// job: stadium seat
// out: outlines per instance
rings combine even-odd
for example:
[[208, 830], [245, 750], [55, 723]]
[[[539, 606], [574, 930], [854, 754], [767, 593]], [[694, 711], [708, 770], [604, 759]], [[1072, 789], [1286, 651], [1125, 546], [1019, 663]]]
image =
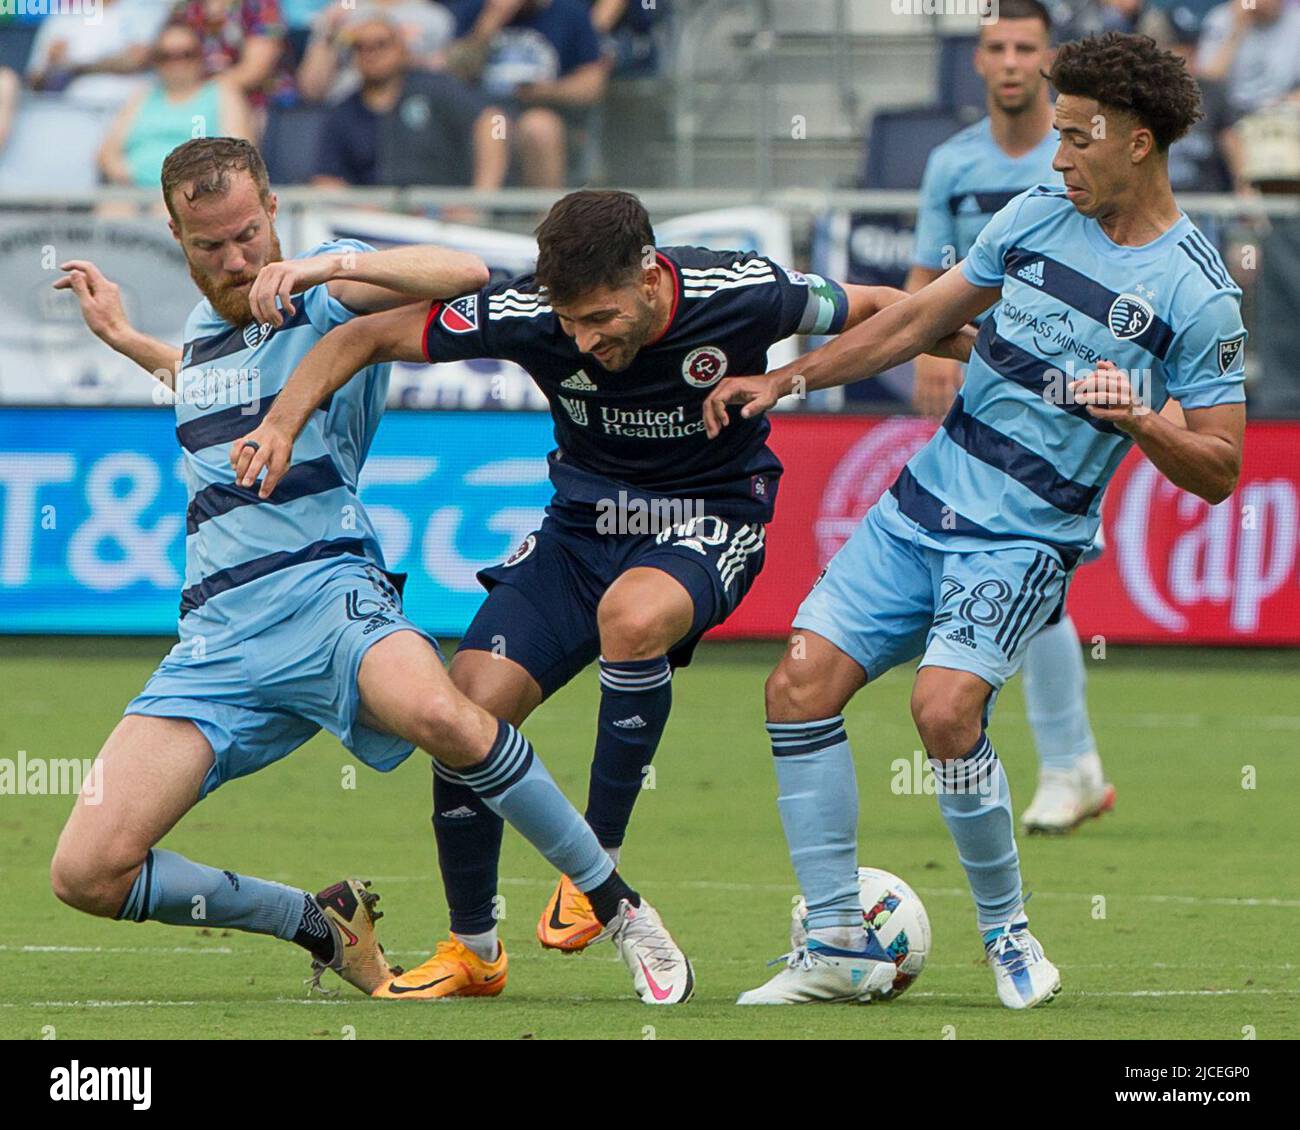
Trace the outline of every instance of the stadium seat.
[[866, 156], [859, 187], [892, 190], [905, 190], [919, 188], [926, 160], [931, 150], [957, 132], [967, 120], [955, 111], [941, 107], [915, 107], [878, 112], [872, 119], [866, 143]]
[[301, 104], [290, 106], [273, 106], [269, 111], [267, 125], [261, 148], [271, 182], [284, 185], [307, 183], [316, 172], [320, 139], [329, 110], [326, 106]]
[[112, 118], [112, 111], [69, 104], [61, 96], [25, 93], [20, 103], [11, 138], [0, 156], [0, 189], [12, 192], [29, 191], [47, 193], [53, 190], [73, 193], [93, 190], [99, 182], [95, 158]]
[[971, 59], [978, 36], [941, 36], [938, 70], [938, 100], [941, 105], [953, 110], [976, 108], [982, 112], [985, 106], [985, 90], [983, 82], [973, 69]]
[[33, 43], [39, 24], [35, 23], [9, 24], [0, 25], [0, 67], [10, 67], [20, 75], [25, 74]]

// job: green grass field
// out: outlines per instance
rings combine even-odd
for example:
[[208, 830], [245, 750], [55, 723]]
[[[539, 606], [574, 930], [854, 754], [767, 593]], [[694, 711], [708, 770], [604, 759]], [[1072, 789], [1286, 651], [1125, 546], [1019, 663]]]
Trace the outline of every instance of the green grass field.
[[[1118, 799], [1118, 812], [1066, 839], [1020, 838], [1034, 930], [1063, 971], [1064, 991], [1050, 1007], [1017, 1015], [1000, 1008], [977, 941], [969, 896], [933, 797], [892, 793], [890, 764], [917, 747], [907, 708], [910, 672], [897, 670], [861, 696], [848, 713], [862, 800], [860, 860], [901, 873], [924, 897], [934, 929], [934, 950], [921, 981], [898, 1002], [875, 1006], [742, 1010], [732, 1000], [767, 975], [764, 962], [783, 953], [793, 883], [774, 803], [775, 785], [761, 717], [761, 685], [778, 647], [712, 645], [675, 681], [675, 711], [625, 850], [622, 870], [659, 907], [695, 963], [699, 986], [693, 1003], [659, 1011], [638, 1004], [611, 947], [575, 958], [542, 952], [532, 937], [551, 880], [546, 864], [510, 832], [503, 857], [504, 939], [511, 956], [510, 986], [501, 998], [425, 1004], [369, 1001], [349, 990], [326, 1000], [305, 997], [306, 956], [292, 946], [249, 935], [93, 920], [61, 906], [48, 890], [47, 863], [71, 797], [0, 796], [4, 913], [0, 918], [0, 1036], [15, 1038], [141, 1038], [793, 1038], [1240, 1038], [1250, 1028], [1261, 1038], [1300, 1037], [1300, 835], [1295, 816], [1300, 787], [1294, 654], [1112, 649], [1108, 660], [1089, 663], [1094, 726]], [[355, 790], [343, 789], [343, 767], [355, 764], [333, 739], [322, 736], [270, 770], [221, 789], [194, 811], [164, 843], [203, 862], [316, 889], [350, 872], [371, 878], [383, 896], [381, 936], [395, 961], [415, 965], [444, 932], [446, 923], [429, 825], [429, 769], [419, 753], [387, 777], [358, 767]], [[90, 757], [165, 649], [162, 640], [0, 640], [0, 757]], [[590, 671], [530, 720], [527, 731], [561, 785], [582, 805], [599, 687]], [[1030, 797], [1036, 767], [1017, 684], [1003, 694], [991, 734], [1011, 777], [1018, 813]]]

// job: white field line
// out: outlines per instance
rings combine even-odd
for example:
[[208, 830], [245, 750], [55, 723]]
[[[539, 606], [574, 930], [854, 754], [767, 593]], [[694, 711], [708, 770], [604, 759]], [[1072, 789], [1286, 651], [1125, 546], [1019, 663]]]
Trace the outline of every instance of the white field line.
[[[1032, 889], [1032, 898], [1038, 900], [1091, 900], [1101, 893], [1112, 899], [1143, 902], [1247, 908], [1256, 907], [1300, 909], [1300, 899], [1268, 898], [1233, 898], [1229, 897], [1126, 893], [1105, 891], [1077, 892], [1061, 892]], [[647, 886], [648, 891], [651, 887], [762, 893], [775, 892], [796, 894], [793, 883], [759, 883], [689, 880], [655, 882]], [[920, 896], [970, 898], [970, 891], [964, 888], [931, 888], [912, 884]], [[375, 884], [431, 883], [431, 876], [377, 875], [370, 877]], [[518, 886], [552, 888], [555, 880], [501, 877], [498, 881], [501, 886]]]
[[[333, 1007], [366, 1004], [365, 998], [332, 999], [328, 998], [278, 998], [269, 1000], [232, 1001], [222, 1000], [200, 1001], [142, 1000], [58, 1000], [23, 1003], [0, 1003], [0, 1009], [31, 1008], [59, 1009], [197, 1007], [222, 1007], [239, 1006], [278, 1007], [285, 1005]], [[1300, 996], [1300, 989], [1225, 989], [1221, 990], [1155, 990], [1080, 992], [1065, 993], [1062, 998], [1067, 1001], [1072, 997], [1111, 998], [1218, 997], [1243, 996]], [[910, 999], [973, 999], [974, 993], [920, 991], [907, 994]], [[567, 1000], [590, 1000], [585, 997], [572, 997]]]

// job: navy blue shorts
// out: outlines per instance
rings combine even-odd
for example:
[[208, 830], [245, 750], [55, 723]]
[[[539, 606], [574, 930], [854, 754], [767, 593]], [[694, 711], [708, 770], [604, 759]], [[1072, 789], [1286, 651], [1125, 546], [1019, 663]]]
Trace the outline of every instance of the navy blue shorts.
[[690, 631], [667, 655], [673, 667], [687, 666], [701, 635], [730, 616], [757, 577], [764, 563], [764, 525], [756, 523], [737, 523], [707, 515], [648, 534], [608, 534], [585, 522], [570, 521], [549, 512], [540, 529], [528, 535], [504, 563], [478, 572], [478, 579], [490, 592], [461, 641], [461, 649], [494, 651], [523, 666], [548, 697], [600, 656], [597, 607], [607, 588], [625, 571], [638, 567], [658, 568], [678, 580], [693, 598], [694, 617]]

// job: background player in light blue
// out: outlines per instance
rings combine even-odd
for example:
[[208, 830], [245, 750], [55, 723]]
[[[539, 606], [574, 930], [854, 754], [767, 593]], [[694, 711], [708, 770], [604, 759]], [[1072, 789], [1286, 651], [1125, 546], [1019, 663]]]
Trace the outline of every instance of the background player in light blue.
[[164, 161], [162, 183], [173, 234], [205, 299], [189, 317], [182, 351], [129, 330], [114, 288], [88, 263], [69, 263], [63, 285], [76, 293], [91, 329], [174, 387], [187, 490], [186, 579], [180, 602], [179, 640], [105, 743], [97, 762], [102, 804], [83, 793], [62, 833], [51, 867], [53, 889], [64, 902], [91, 914], [129, 920], [234, 928], [294, 941], [311, 953], [318, 976], [327, 965], [366, 993], [382, 995], [393, 978], [373, 933], [369, 894], [354, 880], [317, 894], [194, 862], [156, 845], [184, 814], [218, 785], [274, 763], [325, 727], [367, 765], [390, 771], [420, 745], [581, 886], [616, 943], [642, 998], [669, 1005], [691, 996], [694, 974], [651, 906], [630, 889], [520, 733], [470, 702], [452, 686], [434, 642], [402, 613], [402, 576], [389, 573], [372, 524], [357, 495], [357, 481], [385, 404], [390, 369], [376, 364], [310, 416], [294, 465], [274, 493], [231, 475], [231, 461], [278, 397], [293, 368], [314, 345], [356, 313], [451, 296], [485, 285], [488, 270], [477, 257], [423, 246], [378, 253], [350, 240], [322, 245], [303, 258], [283, 262], [275, 230], [276, 204], [260, 154], [245, 141], [217, 137], [186, 142]]
[[[1056, 145], [1050, 89], [1045, 73], [1052, 63], [1051, 17], [1039, 0], [1002, 0], [997, 20], [981, 26], [972, 63], [985, 84], [988, 115], [931, 152], [922, 182], [914, 262], [905, 288], [912, 293], [928, 285], [965, 257], [987, 222], [1017, 194], [1039, 183], [1061, 184], [1052, 166]], [[1076, 627], [1063, 606], [1058, 617], [1034, 636], [1026, 646], [1022, 677], [1026, 709], [1040, 761], [1039, 789], [1021, 817], [1026, 830], [1062, 833], [1114, 806], [1114, 789], [1105, 780], [1087, 710], [1085, 669]], [[940, 419], [948, 410], [962, 383], [963, 366], [954, 361], [922, 354], [914, 363], [913, 405], [924, 414]]]
[[[939, 805], [972, 889], [979, 928], [1002, 1004], [1019, 1010], [1050, 1000], [1060, 989], [1060, 975], [1028, 928], [1006, 778], [985, 730], [996, 693], [1022, 662], [1023, 647], [1063, 600], [1072, 569], [1096, 537], [1104, 488], [1134, 442], [1172, 483], [1215, 505], [1230, 497], [1239, 476], [1246, 415], [1240, 294], [1217, 254], [1178, 206], [1169, 185], [1167, 151], [1199, 115], [1199, 93], [1180, 61], [1144, 37], [1111, 34], [1061, 46], [1052, 70], [1060, 144], [1053, 164], [1066, 187], [1038, 186], [1017, 197], [987, 225], [963, 263], [929, 286], [791, 366], [766, 376], [725, 378], [705, 403], [710, 434], [726, 426], [726, 405], [742, 404], [742, 417], [766, 410], [788, 393], [850, 383], [901, 363], [987, 309], [962, 390], [934, 438], [915, 455], [829, 566], [795, 617], [790, 647], [767, 683], [767, 714], [779, 787], [779, 806], [796, 873], [808, 904], [809, 939], [770, 982], [742, 996], [742, 1004], [853, 999], [892, 980], [893, 968], [863, 924], [856, 879], [857, 791], [841, 712], [860, 687], [897, 664], [922, 655], [910, 707], [936, 775]], [[1182, 425], [1159, 414], [1170, 397], [1184, 409]]]

